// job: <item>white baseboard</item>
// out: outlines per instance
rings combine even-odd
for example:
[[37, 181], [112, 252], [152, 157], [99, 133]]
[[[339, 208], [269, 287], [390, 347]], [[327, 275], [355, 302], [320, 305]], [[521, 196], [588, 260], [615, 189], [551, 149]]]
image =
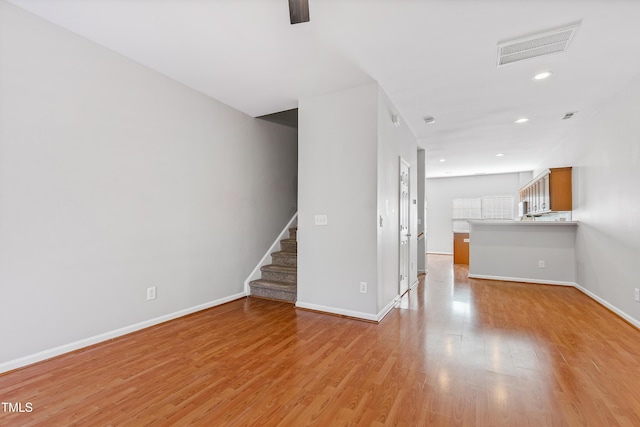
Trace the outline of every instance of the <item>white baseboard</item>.
[[400, 301], [401, 298], [398, 294], [393, 300], [378, 313], [377, 317], [377, 321], [379, 322], [397, 305]]
[[397, 305], [400, 300], [400, 296], [398, 294], [391, 302], [380, 311], [377, 315], [361, 312], [326, 306], [298, 301], [296, 302], [295, 306], [299, 308], [343, 316], [375, 322], [379, 322]]
[[634, 318], [605, 300], [590, 291], [579, 285], [575, 283], [575, 288], [579, 290], [588, 296], [607, 308], [633, 325], [639, 329], [640, 329], [640, 320]]
[[441, 252], [430, 251], [426, 252], [427, 256], [428, 254], [441, 255], [453, 255], [453, 253], [451, 252]]
[[377, 316], [373, 314], [366, 313], [350, 310], [343, 309], [321, 305], [299, 301], [298, 300], [294, 306], [301, 308], [321, 312], [340, 315], [360, 319], [371, 321], [378, 321]]
[[247, 295], [243, 292], [178, 311], [121, 328], [60, 346], [16, 359], [0, 363], [0, 373], [6, 372], [48, 359], [108, 340], [184, 316], [238, 299], [244, 298]]
[[539, 284], [549, 285], [572, 286], [576, 286], [575, 282], [571, 282], [541, 279], [521, 278], [516, 277], [494, 276], [488, 275], [468, 274], [468, 278], [493, 280], [500, 281], [519, 282]]

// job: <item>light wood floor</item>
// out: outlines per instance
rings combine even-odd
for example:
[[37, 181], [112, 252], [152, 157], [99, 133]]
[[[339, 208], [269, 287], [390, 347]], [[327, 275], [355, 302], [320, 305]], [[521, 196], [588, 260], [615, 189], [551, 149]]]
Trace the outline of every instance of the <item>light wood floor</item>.
[[243, 299], [116, 339], [93, 347], [0, 376], [0, 402], [32, 402], [31, 413], [6, 413], [0, 405], [0, 425], [136, 425], [193, 425], [212, 426], [237, 425], [370, 425], [584, 426], [640, 426], [640, 331], [573, 288], [475, 280], [468, 280], [466, 268], [451, 265], [451, 256], [429, 256], [427, 281], [412, 292], [379, 325], [294, 309], [291, 304], [255, 299]]

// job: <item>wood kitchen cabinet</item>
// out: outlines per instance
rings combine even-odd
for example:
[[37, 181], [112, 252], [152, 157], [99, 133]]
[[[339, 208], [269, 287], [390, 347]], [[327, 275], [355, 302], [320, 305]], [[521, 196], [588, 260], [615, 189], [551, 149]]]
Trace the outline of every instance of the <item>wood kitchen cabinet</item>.
[[547, 170], [520, 189], [520, 202], [523, 203], [523, 215], [530, 216], [553, 212], [568, 211], [572, 210], [572, 167], [566, 167], [562, 168], [552, 168]]

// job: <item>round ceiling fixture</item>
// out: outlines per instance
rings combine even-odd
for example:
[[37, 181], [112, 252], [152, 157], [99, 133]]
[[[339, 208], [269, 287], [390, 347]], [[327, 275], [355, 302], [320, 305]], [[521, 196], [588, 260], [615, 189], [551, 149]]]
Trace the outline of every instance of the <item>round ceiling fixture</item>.
[[519, 118], [516, 120], [515, 121], [516, 124], [521, 124], [529, 121], [530, 119], [526, 117], [521, 117], [523, 118]]
[[553, 74], [551, 71], [546, 71], [537, 74], [532, 78], [535, 80], [543, 80], [549, 77]]

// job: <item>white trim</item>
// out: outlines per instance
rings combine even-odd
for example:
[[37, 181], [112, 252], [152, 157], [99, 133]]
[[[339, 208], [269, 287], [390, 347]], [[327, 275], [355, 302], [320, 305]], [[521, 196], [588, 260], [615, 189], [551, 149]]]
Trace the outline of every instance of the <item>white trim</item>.
[[401, 297], [398, 295], [376, 315], [362, 312], [355, 311], [332, 307], [298, 301], [296, 302], [295, 306], [299, 308], [332, 314], [347, 316], [352, 318], [361, 319], [369, 321], [380, 322], [400, 301]]
[[378, 313], [377, 317], [377, 321], [380, 322], [396, 305], [400, 302], [401, 298], [398, 294], [391, 302]]
[[295, 306], [300, 308], [307, 309], [315, 311], [328, 313], [346, 316], [361, 319], [372, 321], [379, 321], [376, 315], [367, 313], [349, 310], [326, 306], [316, 304], [297, 301]]
[[502, 281], [519, 282], [539, 284], [549, 285], [572, 286], [577, 286], [574, 282], [561, 281], [540, 279], [524, 278], [497, 276], [486, 275], [468, 274], [468, 278], [480, 279], [484, 279]]
[[639, 329], [640, 329], [640, 320], [634, 318], [618, 308], [608, 302], [585, 288], [576, 283], [574, 286], [577, 289], [607, 308], [633, 325]]
[[291, 228], [294, 222], [297, 218], [298, 213], [296, 212], [286, 225], [266, 252], [262, 258], [253, 270], [245, 280], [244, 283], [244, 287], [245, 295], [250, 295], [250, 291], [249, 284], [251, 281], [259, 279], [261, 276], [261, 267], [268, 264], [267, 260], [271, 255], [271, 253], [275, 252], [281, 240], [285, 237], [288, 232], [289, 228]]
[[453, 253], [451, 252], [443, 252], [431, 251], [427, 251], [426, 254], [443, 255], [453, 255]]
[[159, 324], [203, 310], [245, 297], [245, 293], [239, 293], [178, 311], [121, 328], [46, 350], [19, 358], [0, 363], [0, 374], [48, 359], [124, 335]]
[[417, 285], [419, 282], [420, 281], [416, 278], [410, 285], [408, 291], [410, 291], [414, 289]]
[[[406, 261], [407, 275], [407, 292], [410, 288], [409, 277], [411, 273], [411, 257], [412, 259], [411, 231], [411, 164], [401, 156], [399, 156], [399, 168], [396, 176], [398, 180], [398, 249], [398, 263], [399, 271], [402, 271], [405, 266], [402, 265], [402, 223], [403, 219], [401, 218], [403, 209], [402, 208], [402, 166], [406, 167], [408, 172], [407, 187], [407, 218], [407, 257]], [[399, 279], [398, 286], [398, 291], [401, 295], [404, 293], [402, 289], [402, 281]]]

